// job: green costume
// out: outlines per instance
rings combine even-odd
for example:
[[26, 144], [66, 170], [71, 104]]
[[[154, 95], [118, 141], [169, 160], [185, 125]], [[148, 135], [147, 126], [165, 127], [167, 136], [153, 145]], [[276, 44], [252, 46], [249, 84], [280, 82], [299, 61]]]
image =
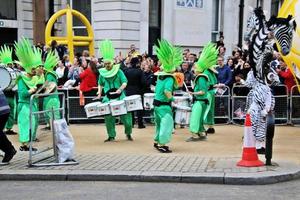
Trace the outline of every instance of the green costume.
[[[30, 131], [30, 117], [32, 119], [31, 123], [32, 131], [31, 129], [32, 136], [32, 140], [34, 140], [36, 136], [36, 132], [38, 124], [38, 119], [37, 115], [33, 116], [30, 116], [30, 100], [31, 95], [29, 92], [30, 89], [36, 88], [36, 85], [43, 82], [44, 78], [36, 76], [32, 77], [31, 75], [23, 75], [18, 78], [18, 115], [19, 139], [20, 143], [26, 143], [30, 141], [29, 133]], [[24, 68], [27, 74], [31, 74], [33, 69], [43, 64], [42, 63], [41, 56], [41, 52], [35, 47], [32, 49], [31, 45], [28, 39], [23, 39], [19, 42], [15, 44], [15, 53], [19, 60], [19, 64]], [[38, 111], [38, 100], [33, 100], [32, 108], [32, 112]]]
[[[15, 121], [16, 105], [15, 91], [4, 91], [4, 93], [7, 99], [11, 112], [10, 112], [8, 120], [5, 126], [5, 127], [7, 130], [11, 130], [13, 126]], [[3, 45], [0, 50], [0, 63], [6, 65], [4, 66], [13, 65], [12, 56], [12, 49], [5, 45]]]
[[211, 102], [207, 116], [205, 120], [205, 124], [210, 125], [214, 125], [215, 123], [214, 119], [215, 113], [215, 91], [213, 87], [216, 83], [217, 85], [217, 78], [214, 72], [210, 69], [206, 69], [204, 72], [204, 74], [208, 76], [209, 81], [209, 85], [207, 97], [209, 100], [209, 102]]
[[171, 74], [175, 71], [176, 67], [182, 63], [182, 54], [180, 49], [172, 46], [167, 40], [162, 40], [158, 42], [160, 47], [156, 47], [156, 52], [159, 59], [162, 65], [163, 72], [159, 72], [155, 75], [158, 75], [157, 84], [156, 83], [154, 102], [154, 111], [156, 130], [154, 138], [155, 144], [155, 147], [158, 143], [158, 149], [162, 152], [171, 152], [168, 147], [164, 145], [170, 142], [172, 134], [174, 121], [173, 116], [171, 105], [171, 101], [175, 98], [165, 95], [169, 93], [172, 94], [177, 84], [175, 77]]
[[[106, 68], [103, 68], [99, 70], [100, 75], [99, 77], [98, 84], [103, 87], [104, 92], [105, 96], [102, 101], [104, 104], [113, 100], [121, 100], [125, 98], [125, 94], [123, 90], [118, 98], [110, 99], [108, 95], [108, 94], [112, 89], [116, 90], [120, 88], [123, 83], [127, 83], [128, 82], [126, 77], [123, 72], [119, 69], [121, 67], [118, 65], [113, 65], [111, 70], [107, 70]], [[100, 51], [104, 60], [104, 62], [110, 62], [110, 64], [113, 64], [114, 54], [114, 49], [112, 45], [112, 42], [108, 40], [105, 40], [100, 43]], [[108, 136], [111, 140], [115, 139], [116, 135], [115, 126], [115, 117], [111, 115], [107, 115], [104, 117]], [[120, 118], [125, 127], [125, 134], [127, 135], [128, 139], [131, 137], [132, 129], [132, 118], [131, 113], [127, 113], [127, 114], [120, 116]]]
[[[190, 124], [190, 132], [195, 135], [199, 136], [199, 138], [203, 137], [203, 132], [205, 132], [204, 123], [211, 104], [212, 103], [208, 97], [211, 94], [208, 92], [209, 86], [209, 76], [205, 74], [205, 70], [206, 70], [214, 66], [216, 63], [218, 52], [214, 44], [208, 43], [204, 48], [198, 60], [195, 64], [195, 70], [198, 74], [194, 82], [194, 103], [192, 109]], [[192, 141], [196, 138], [191, 137], [186, 141]], [[201, 92], [201, 94], [198, 93]]]
[[[48, 53], [46, 59], [44, 63], [44, 68], [46, 71], [46, 81], [49, 83], [55, 83], [57, 87], [57, 76], [53, 69], [57, 64], [59, 59], [57, 55], [53, 52], [49, 52], [51, 53]], [[59, 109], [60, 107], [60, 103], [58, 95], [52, 95], [44, 98], [43, 107], [44, 110]], [[49, 125], [50, 123], [50, 119], [52, 118], [52, 114], [51, 112], [47, 112], [46, 115], [46, 120]], [[55, 111], [54, 114], [54, 119], [60, 119], [60, 113], [59, 111]], [[57, 92], [57, 90], [53, 91], [56, 92]]]

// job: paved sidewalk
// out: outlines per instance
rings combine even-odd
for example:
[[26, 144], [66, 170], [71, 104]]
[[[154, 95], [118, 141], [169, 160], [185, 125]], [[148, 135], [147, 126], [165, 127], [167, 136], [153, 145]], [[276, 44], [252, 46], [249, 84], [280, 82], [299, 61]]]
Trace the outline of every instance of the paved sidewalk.
[[[219, 158], [217, 157], [203, 157], [191, 155], [174, 155], [170, 154], [166, 155], [161, 154], [155, 155], [137, 155], [97, 154], [80, 154], [76, 156], [76, 160], [81, 164], [77, 165], [61, 166], [38, 167], [28, 168], [27, 163], [29, 154], [19, 153], [10, 165], [0, 167], [0, 180], [78, 180], [101, 181], [144, 181], [167, 182], [209, 183], [224, 184], [270, 184], [300, 178], [300, 166], [292, 163], [279, 163], [272, 166], [254, 167], [250, 168], [238, 167], [235, 165], [240, 158], [234, 157]], [[43, 162], [48, 162], [51, 160], [46, 160]]]

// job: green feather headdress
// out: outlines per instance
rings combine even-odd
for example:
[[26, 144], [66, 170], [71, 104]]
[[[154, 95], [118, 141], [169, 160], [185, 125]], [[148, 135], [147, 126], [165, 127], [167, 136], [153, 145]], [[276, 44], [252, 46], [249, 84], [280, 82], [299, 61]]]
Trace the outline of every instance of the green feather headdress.
[[214, 43], [209, 42], [204, 48], [201, 54], [199, 59], [198, 60], [195, 64], [195, 71], [202, 72], [207, 69], [214, 67], [216, 64], [217, 59], [218, 55], [218, 51]]
[[52, 51], [48, 53], [46, 59], [44, 63], [44, 69], [49, 72], [52, 72], [54, 67], [56, 66], [59, 60], [58, 56], [56, 55], [54, 51]]
[[24, 68], [27, 73], [31, 73], [32, 69], [33, 69], [37, 66], [38, 65], [35, 65], [40, 63], [33, 58], [38, 54], [36, 49], [36, 51], [34, 52], [31, 46], [32, 46], [28, 39], [22, 38], [21, 41], [17, 42], [15, 42], [15, 53], [19, 60], [19, 64]]
[[13, 64], [12, 57], [12, 49], [5, 45], [4, 44], [1, 48], [0, 53], [0, 62], [6, 65], [9, 64]]
[[33, 51], [32, 64], [35, 69], [37, 67], [43, 65], [42, 58], [42, 53], [40, 49], [36, 47], [33, 47]]
[[105, 41], [100, 42], [99, 47], [99, 53], [102, 55], [104, 63], [105, 62], [112, 62], [113, 64], [114, 58], [115, 50], [114, 48], [111, 40], [105, 39], [107, 40], [103, 40]]
[[168, 73], [173, 72], [175, 71], [177, 66], [179, 66], [183, 61], [181, 48], [173, 47], [167, 40], [163, 39], [160, 41], [158, 41], [159, 45], [159, 47], [156, 46], [156, 53], [159, 60], [162, 64], [163, 71]]

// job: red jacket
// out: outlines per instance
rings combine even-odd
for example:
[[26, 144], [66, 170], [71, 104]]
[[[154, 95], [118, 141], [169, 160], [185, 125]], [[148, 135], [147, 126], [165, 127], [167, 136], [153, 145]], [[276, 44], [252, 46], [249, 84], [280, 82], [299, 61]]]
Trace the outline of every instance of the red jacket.
[[87, 68], [87, 69], [83, 71], [80, 75], [80, 82], [81, 80], [80, 86], [80, 90], [84, 92], [88, 92], [92, 90], [94, 88], [92, 87], [97, 87], [97, 78], [95, 73], [89, 68]]
[[284, 83], [287, 87], [288, 88], [288, 92], [290, 93], [292, 86], [296, 85], [296, 83], [294, 79], [294, 77], [290, 70], [290, 69], [287, 68], [285, 71], [280, 71], [279, 74], [280, 77], [284, 78]]

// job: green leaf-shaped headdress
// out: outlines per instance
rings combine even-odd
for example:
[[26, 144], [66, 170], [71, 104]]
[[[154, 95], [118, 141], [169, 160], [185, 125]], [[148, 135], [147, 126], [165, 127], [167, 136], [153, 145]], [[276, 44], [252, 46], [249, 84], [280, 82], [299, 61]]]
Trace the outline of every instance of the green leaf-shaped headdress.
[[183, 61], [181, 48], [173, 47], [167, 40], [163, 39], [160, 41], [158, 41], [159, 45], [159, 47], [156, 46], [156, 53], [159, 60], [162, 64], [163, 71], [167, 73], [173, 72], [175, 71], [177, 66], [179, 66]]
[[0, 53], [0, 62], [6, 65], [9, 64], [13, 64], [12, 57], [12, 49], [5, 45], [4, 44], [1, 48]]
[[48, 53], [46, 59], [44, 63], [44, 69], [49, 72], [52, 72], [54, 67], [56, 66], [59, 60], [58, 56], [56, 55], [54, 51], [52, 51]]
[[20, 65], [24, 68], [27, 73], [31, 73], [32, 69], [36, 68], [37, 66], [42, 65], [41, 52], [40, 50], [35, 47], [32, 50], [32, 46], [28, 39], [22, 38], [20, 42], [15, 42], [15, 52], [17, 57], [18, 57]]
[[100, 41], [99, 48], [99, 53], [102, 55], [104, 63], [105, 62], [109, 62], [113, 63], [114, 59], [115, 50], [114, 48], [111, 40], [105, 39], [107, 40], [105, 40], [101, 42]]
[[218, 51], [214, 43], [209, 42], [204, 48], [201, 54], [199, 59], [198, 60], [195, 64], [195, 71], [202, 72], [207, 69], [212, 67], [216, 65], [218, 55]]

